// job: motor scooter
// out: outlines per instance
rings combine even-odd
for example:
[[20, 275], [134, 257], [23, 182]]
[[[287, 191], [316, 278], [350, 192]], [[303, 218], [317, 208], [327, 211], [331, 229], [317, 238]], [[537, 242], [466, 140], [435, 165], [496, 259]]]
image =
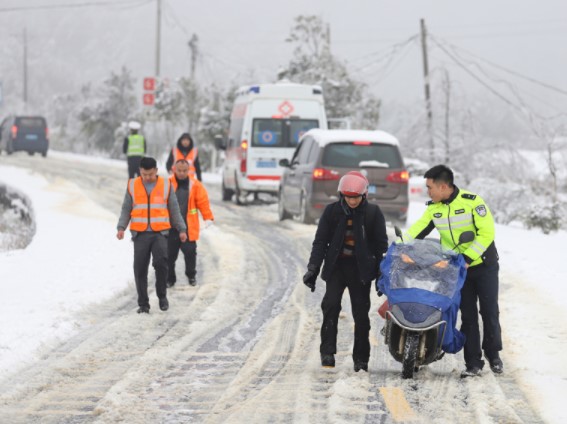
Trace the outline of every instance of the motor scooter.
[[388, 306], [384, 305], [386, 322], [382, 334], [391, 354], [395, 360], [402, 363], [402, 379], [413, 378], [414, 374], [420, 367], [441, 359], [445, 353], [456, 353], [462, 348], [465, 338], [455, 327], [456, 319], [460, 302], [460, 292], [466, 276], [466, 268], [463, 256], [455, 251], [460, 245], [473, 241], [475, 234], [471, 231], [462, 233], [453, 250], [444, 249], [438, 240], [424, 239], [404, 243], [400, 229], [395, 227], [396, 234], [403, 242], [391, 245], [381, 264], [381, 276], [378, 282], [378, 289], [387, 296]]

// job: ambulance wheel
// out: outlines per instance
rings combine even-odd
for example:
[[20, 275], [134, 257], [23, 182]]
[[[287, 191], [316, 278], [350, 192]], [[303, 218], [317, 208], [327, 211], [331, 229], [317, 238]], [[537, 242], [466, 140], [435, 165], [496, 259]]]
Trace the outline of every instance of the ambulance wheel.
[[223, 179], [222, 184], [222, 201], [230, 201], [234, 193], [234, 191], [226, 188]]
[[243, 205], [244, 203], [242, 199], [243, 194], [242, 193], [239, 187], [238, 182], [238, 181], [235, 176], [235, 192], [234, 190], [235, 196], [235, 201], [237, 205]]

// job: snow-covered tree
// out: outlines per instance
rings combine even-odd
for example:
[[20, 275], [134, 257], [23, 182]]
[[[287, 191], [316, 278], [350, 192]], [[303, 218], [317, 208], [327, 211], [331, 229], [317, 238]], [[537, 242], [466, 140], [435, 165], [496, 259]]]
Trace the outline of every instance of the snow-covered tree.
[[83, 87], [82, 92], [83, 96], [87, 101], [78, 114], [78, 118], [81, 123], [81, 132], [86, 138], [88, 151], [110, 152], [116, 143], [115, 136], [115, 130], [121, 123], [130, 119], [136, 113], [136, 101], [134, 93], [134, 79], [129, 70], [123, 67], [119, 73], [112, 72], [109, 78], [104, 81], [101, 87], [95, 90], [89, 85]]
[[317, 84], [322, 87], [325, 100], [326, 111], [329, 118], [349, 118], [357, 128], [375, 129], [378, 125], [380, 102], [366, 91], [364, 84], [351, 78], [346, 65], [334, 56], [331, 52], [330, 39], [328, 25], [318, 16], [301, 16], [296, 17], [289, 36], [286, 41], [295, 45], [293, 56], [287, 68], [280, 71], [279, 77], [288, 79], [297, 83]]

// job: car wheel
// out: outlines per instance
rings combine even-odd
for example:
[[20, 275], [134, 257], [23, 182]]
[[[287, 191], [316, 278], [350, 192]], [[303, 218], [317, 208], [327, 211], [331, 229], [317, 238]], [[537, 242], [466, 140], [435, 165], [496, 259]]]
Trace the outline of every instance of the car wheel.
[[301, 195], [300, 208], [300, 213], [299, 218], [302, 223], [308, 224], [312, 224], [315, 222], [309, 215], [307, 208], [307, 201], [306, 196], [304, 193]]
[[13, 153], [13, 147], [11, 142], [9, 141], [7, 142], [6, 151], [8, 155], [9, 155]]
[[235, 201], [237, 205], [243, 205], [244, 203], [242, 199], [242, 195], [243, 195], [239, 187], [238, 182], [235, 175]]
[[47, 151], [44, 151], [41, 153], [43, 155], [41, 156], [45, 158], [47, 155]]
[[292, 218], [292, 216], [285, 208], [284, 201], [282, 197], [282, 192], [280, 189], [278, 197], [278, 215], [279, 221], [281, 221]]
[[224, 180], [223, 178], [222, 185], [222, 200], [225, 201], [230, 201], [234, 193], [233, 190], [227, 189], [225, 186]]
[[28, 151], [28, 155], [31, 156], [32, 156], [36, 153], [32, 151]]

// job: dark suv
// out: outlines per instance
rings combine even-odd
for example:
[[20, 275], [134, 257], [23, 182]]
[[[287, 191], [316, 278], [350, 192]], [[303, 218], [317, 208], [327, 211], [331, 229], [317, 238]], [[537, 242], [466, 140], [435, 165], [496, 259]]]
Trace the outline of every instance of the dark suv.
[[3, 120], [0, 126], [0, 148], [10, 154], [16, 151], [26, 151], [31, 155], [37, 152], [46, 157], [49, 145], [47, 123], [44, 117], [36, 116], [9, 116]]
[[338, 199], [338, 180], [349, 171], [359, 171], [367, 177], [369, 184], [367, 200], [379, 205], [387, 220], [401, 225], [405, 224], [409, 204], [408, 189], [409, 176], [400, 153], [398, 140], [392, 135], [382, 131], [342, 130], [329, 130], [313, 129], [304, 134], [291, 159], [282, 159], [279, 164], [285, 168], [281, 181], [279, 192], [278, 214], [280, 220], [288, 219], [296, 214], [303, 223], [314, 223], [321, 215], [326, 205]]

